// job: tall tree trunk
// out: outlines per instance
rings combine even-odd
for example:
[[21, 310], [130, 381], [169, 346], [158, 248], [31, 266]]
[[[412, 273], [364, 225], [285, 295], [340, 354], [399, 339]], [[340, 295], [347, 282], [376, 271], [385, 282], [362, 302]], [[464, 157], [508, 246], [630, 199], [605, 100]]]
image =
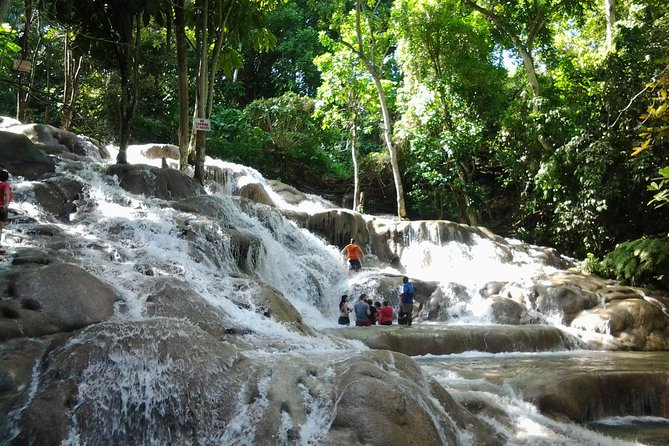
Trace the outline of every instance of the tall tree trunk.
[[[26, 119], [26, 106], [29, 90], [26, 85], [31, 75], [28, 73], [23, 71], [19, 71], [18, 80], [19, 87], [18, 88], [16, 97], [17, 101], [16, 112], [16, 119], [24, 123]], [[21, 39], [21, 61], [28, 60], [29, 48], [30, 28], [32, 21], [34, 11], [31, 0], [25, 0], [24, 5], [24, 27]]]
[[4, 19], [10, 7], [13, 0], [0, 0], [0, 22], [4, 22]]
[[373, 80], [379, 99], [383, 122], [383, 138], [389, 153], [396, 193], [397, 214], [400, 219], [407, 219], [402, 181], [397, 156], [397, 152], [392, 142], [392, 122], [385, 92], [382, 85], [380, 77], [375, 66], [365, 54], [362, 40], [361, 21], [361, 0], [356, 0], [356, 31], [358, 43], [356, 48], [345, 42], [341, 42], [346, 46], [353, 51], [369, 73]]
[[[133, 15], [128, 17], [126, 22], [122, 28], [120, 39], [123, 44], [117, 46], [117, 54], [119, 63], [119, 67], [121, 90], [121, 98], [119, 108], [120, 121], [119, 150], [117, 157], [117, 164], [127, 164], [127, 149], [129, 142], [131, 124], [137, 100], [138, 64], [137, 52], [140, 35], [140, 20], [139, 16]], [[133, 30], [134, 32], [135, 41], [133, 41]]]
[[[208, 47], [209, 47], [208, 22], [208, 0], [200, 0], [195, 3], [199, 10], [197, 22], [199, 41], [198, 49], [199, 61], [199, 66], [197, 78], [197, 91], [195, 109], [196, 117], [206, 117], [207, 97], [208, 90], [209, 72]], [[195, 136], [195, 165], [194, 178], [203, 185], [204, 182], [204, 170], [205, 152], [206, 136], [204, 131], [198, 130], [194, 130]]]
[[351, 130], [351, 151], [354, 175], [354, 193], [352, 209], [357, 212], [362, 212], [361, 206], [360, 195], [359, 167], [357, 150], [358, 144], [357, 115], [358, 114], [354, 111]]
[[189, 140], [189, 118], [188, 71], [186, 53], [186, 44], [184, 10], [185, 5], [183, 0], [176, 0], [174, 5], [175, 19], [176, 54], [177, 64], [178, 86], [179, 120], [178, 136], [180, 157], [180, 171], [185, 172], [188, 166]]
[[75, 59], [72, 47], [72, 35], [68, 25], [65, 30], [64, 43], [64, 78], [63, 101], [63, 106], [61, 120], [61, 127], [67, 130], [71, 126], [74, 113], [74, 107], [78, 90], [78, 85], [83, 65], [83, 55]]
[[613, 48], [614, 30], [614, 26], [617, 20], [616, 8], [617, 4], [616, 0], [605, 0], [605, 11], [607, 27], [607, 48], [610, 52]]

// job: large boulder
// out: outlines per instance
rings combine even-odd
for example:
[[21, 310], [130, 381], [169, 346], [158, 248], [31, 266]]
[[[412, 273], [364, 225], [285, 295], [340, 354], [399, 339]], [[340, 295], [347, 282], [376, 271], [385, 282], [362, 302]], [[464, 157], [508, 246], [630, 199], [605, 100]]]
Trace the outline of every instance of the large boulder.
[[274, 202], [262, 184], [258, 183], [248, 183], [239, 188], [237, 193], [240, 197], [244, 198], [263, 204], [271, 206], [275, 206]]
[[535, 305], [534, 309], [545, 315], [559, 314], [565, 324], [588, 334], [590, 348], [597, 349], [669, 350], [669, 315], [665, 312], [667, 303], [663, 293], [625, 286], [590, 275], [585, 275], [570, 271], [562, 271], [536, 283], [534, 289], [536, 293], [530, 300]]
[[83, 184], [61, 175], [54, 175], [40, 182], [36, 182], [31, 185], [37, 203], [44, 209], [62, 221], [69, 221], [69, 215], [77, 211], [76, 200], [80, 199], [83, 191]]
[[222, 339], [230, 332], [237, 332], [233, 323], [224, 311], [212, 305], [194, 291], [188, 284], [173, 278], [156, 278], [151, 281], [147, 281], [148, 296], [145, 305], [147, 315], [151, 317], [166, 317], [184, 319], [197, 326], [218, 339]]
[[62, 332], [70, 331], [103, 321], [112, 316], [117, 299], [117, 295], [111, 287], [76, 265], [64, 263], [54, 263], [44, 266], [25, 266], [0, 275], [3, 292], [3, 296], [0, 302], [0, 340], [21, 337], [33, 337]]
[[180, 154], [178, 146], [171, 144], [163, 144], [153, 143], [155, 144], [134, 145], [130, 145], [126, 148], [128, 153], [135, 151], [138, 151], [142, 155], [148, 159], [159, 159], [163, 158], [175, 160], [180, 160]]
[[54, 341], [36, 368], [38, 374], [25, 404], [0, 434], [14, 445], [60, 444], [72, 437], [87, 445], [125, 444], [130, 441], [136, 444], [320, 444], [324, 445], [459, 444], [459, 433], [465, 431], [475, 444], [500, 444], [499, 440], [408, 357], [388, 352], [369, 352], [354, 354], [338, 351], [303, 354], [267, 352], [242, 352], [233, 339], [224, 343], [185, 320], [158, 318], [132, 322], [108, 322], [89, 327], [66, 339]]
[[55, 171], [55, 164], [54, 159], [46, 155], [24, 135], [6, 131], [0, 131], [0, 165], [9, 171], [12, 175], [21, 176], [29, 180], [34, 180], [38, 179], [44, 175]]
[[75, 158], [81, 159], [90, 158], [100, 161], [109, 157], [109, 153], [97, 143], [89, 138], [80, 136], [72, 132], [49, 125], [36, 123], [20, 125], [8, 127], [7, 131], [25, 135], [28, 138], [41, 150], [46, 153], [55, 155], [70, 154], [75, 155]]
[[307, 199], [306, 195], [292, 186], [288, 185], [277, 180], [268, 180], [268, 183], [271, 187], [283, 200], [292, 205], [298, 205]]
[[[146, 302], [147, 315], [151, 316], [174, 317], [188, 320], [217, 338], [222, 339], [231, 334], [248, 332], [248, 330], [232, 320], [222, 309], [211, 304], [193, 290], [188, 284], [173, 278], [154, 278], [149, 288], [150, 292]], [[291, 303], [278, 291], [268, 286], [263, 286], [241, 278], [237, 279], [239, 292], [225, 297], [238, 307], [252, 310], [283, 324], [292, 329], [304, 334], [313, 334], [313, 330], [304, 324], [299, 313]]]
[[107, 167], [106, 172], [107, 175], [118, 177], [120, 186], [131, 193], [140, 194], [150, 197], [154, 197], [166, 200], [175, 200], [207, 194], [205, 190], [197, 181], [175, 169], [165, 168], [159, 168], [147, 165], [115, 164]]
[[[308, 216], [304, 224], [307, 229], [325, 238], [332, 245], [343, 247], [353, 238], [363, 248], [371, 242], [371, 235], [363, 215], [356, 212], [342, 209], [337, 209], [316, 213]], [[381, 257], [378, 252], [373, 250], [377, 256]]]

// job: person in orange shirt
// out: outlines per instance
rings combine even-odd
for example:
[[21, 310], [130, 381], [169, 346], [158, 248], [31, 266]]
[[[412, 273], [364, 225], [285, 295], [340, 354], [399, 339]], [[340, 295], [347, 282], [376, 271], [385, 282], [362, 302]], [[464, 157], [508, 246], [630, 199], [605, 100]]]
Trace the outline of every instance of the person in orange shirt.
[[[8, 210], [9, 204], [12, 199], [12, 188], [9, 182], [9, 175], [6, 170], [2, 169], [0, 172], [0, 242], [2, 237], [2, 231], [8, 218]], [[0, 255], [5, 253], [6, 251], [0, 247]]]
[[356, 244], [354, 239], [351, 239], [349, 244], [342, 249], [341, 253], [346, 256], [349, 262], [349, 270], [359, 271], [362, 266], [360, 261], [364, 254], [361, 248]]

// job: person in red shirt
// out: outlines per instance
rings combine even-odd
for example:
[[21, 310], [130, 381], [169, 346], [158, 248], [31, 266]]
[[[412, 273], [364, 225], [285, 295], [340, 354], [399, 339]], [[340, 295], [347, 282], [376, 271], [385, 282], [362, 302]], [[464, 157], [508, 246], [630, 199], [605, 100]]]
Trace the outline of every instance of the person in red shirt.
[[[2, 231], [8, 218], [8, 206], [12, 199], [12, 190], [11, 186], [9, 182], [9, 175], [6, 170], [2, 169], [0, 172], [0, 243], [2, 238]], [[7, 252], [0, 247], [0, 254], [4, 254]]]
[[349, 270], [359, 271], [362, 266], [360, 260], [364, 255], [362, 250], [359, 245], [356, 244], [354, 239], [351, 239], [348, 245], [342, 249], [341, 253], [346, 255], [349, 262]]
[[378, 311], [379, 314], [378, 319], [378, 325], [392, 325], [393, 318], [393, 308], [390, 306], [388, 301], [384, 301], [382, 307]]

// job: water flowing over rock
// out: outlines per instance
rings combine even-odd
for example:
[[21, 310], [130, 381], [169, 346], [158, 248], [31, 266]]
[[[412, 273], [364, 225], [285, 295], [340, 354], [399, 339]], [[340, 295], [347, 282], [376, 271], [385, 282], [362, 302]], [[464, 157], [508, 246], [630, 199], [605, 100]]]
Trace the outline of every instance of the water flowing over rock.
[[[12, 444], [57, 444], [72, 440], [72, 427], [77, 426], [77, 441], [89, 445], [120, 444], [132, 439], [135, 444], [229, 444], [240, 433], [256, 444], [293, 443], [383, 445], [398, 441], [408, 444], [454, 444], [458, 442], [457, 423], [466, 425], [475, 441], [495, 444], [489, 431], [443, 392], [433, 395], [434, 386], [407, 357], [378, 352], [363, 358], [330, 355], [296, 359], [289, 355], [247, 356], [229, 342], [222, 342], [189, 323], [159, 318], [141, 322], [105, 323], [82, 331], [67, 339], [55, 341], [41, 361], [42, 372], [26, 408], [13, 416], [20, 431]], [[425, 405], [434, 407], [436, 418], [427, 415]], [[237, 412], [240, 405], [245, 406], [246, 414]], [[319, 424], [332, 427], [328, 430], [319, 429]], [[370, 422], [380, 431], [369, 430]]]
[[[344, 210], [279, 182], [265, 180], [253, 169], [209, 159], [205, 188], [177, 169], [162, 167], [161, 157], [172, 159], [173, 146], [156, 144], [127, 153], [137, 164], [100, 165], [101, 153], [75, 147], [86, 139], [45, 127], [25, 127], [47, 156], [23, 135], [8, 136], [28, 152], [38, 150], [40, 157], [17, 162], [14, 153], [0, 151], [0, 162], [10, 170], [16, 195], [2, 242], [8, 252], [0, 261], [0, 444], [10, 445], [207, 444], [327, 445], [448, 444], [606, 444], [610, 438], [577, 426], [603, 417], [622, 415], [668, 417], [669, 374], [663, 365], [669, 337], [668, 294], [629, 287], [579, 272], [577, 262], [550, 249], [506, 239], [485, 229], [444, 221], [401, 221]], [[362, 293], [397, 308], [403, 275], [416, 285], [413, 327], [337, 328], [337, 306], [342, 293], [356, 298]], [[658, 352], [657, 361], [623, 366], [582, 366], [576, 353], [586, 349]], [[555, 352], [575, 354], [575, 371], [545, 379], [532, 368]], [[365, 250], [362, 273], [350, 273], [339, 251], [353, 237]], [[540, 428], [537, 435], [527, 434], [527, 424]], [[490, 357], [500, 368], [492, 371], [486, 362]]]

